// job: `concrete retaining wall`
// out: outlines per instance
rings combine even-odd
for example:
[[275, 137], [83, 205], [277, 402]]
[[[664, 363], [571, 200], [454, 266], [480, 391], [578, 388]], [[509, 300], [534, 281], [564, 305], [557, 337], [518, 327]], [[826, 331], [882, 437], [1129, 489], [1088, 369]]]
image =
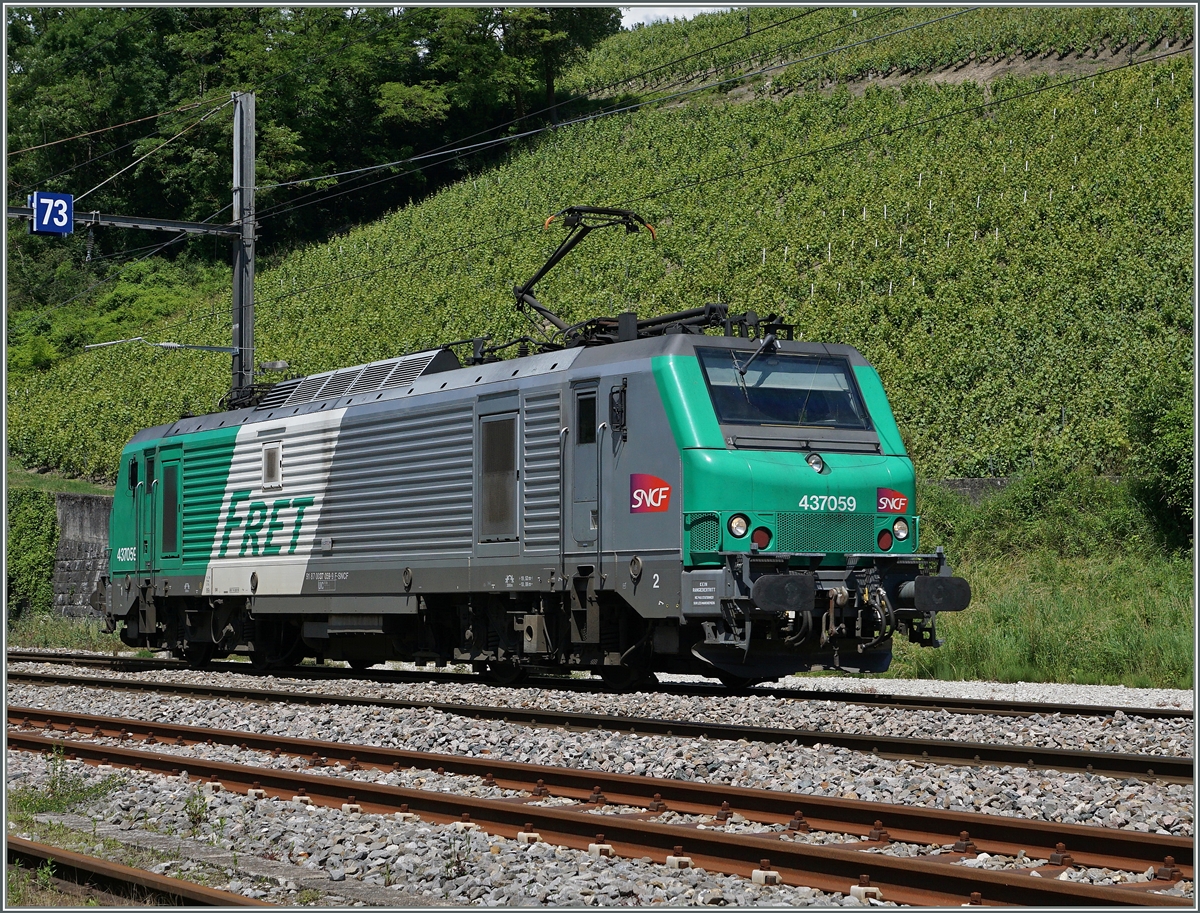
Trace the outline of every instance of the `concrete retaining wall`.
[[60, 532], [56, 553], [53, 585], [55, 612], [68, 616], [97, 616], [89, 604], [89, 599], [105, 567], [105, 551], [108, 545], [109, 519], [113, 498], [106, 496], [67, 494], [55, 495], [57, 520]]
[[962, 478], [941, 480], [935, 484], [966, 497], [974, 504], [978, 504], [987, 497], [1004, 490], [1011, 483], [1011, 478], [999, 477], [997, 478]]

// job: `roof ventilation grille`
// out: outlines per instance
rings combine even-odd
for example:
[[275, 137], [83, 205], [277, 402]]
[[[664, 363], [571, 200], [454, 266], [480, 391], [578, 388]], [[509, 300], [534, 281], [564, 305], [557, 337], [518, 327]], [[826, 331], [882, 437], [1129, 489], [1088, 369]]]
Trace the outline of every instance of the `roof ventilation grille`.
[[297, 405], [325, 399], [336, 398], [348, 393], [357, 395], [408, 384], [424, 374], [450, 370], [460, 366], [458, 360], [449, 349], [442, 348], [419, 352], [395, 358], [331, 372], [326, 372], [277, 384], [257, 408], [261, 409], [287, 405]]
[[282, 381], [274, 384], [262, 398], [256, 408], [261, 409], [269, 409], [277, 407], [285, 403], [293, 391], [300, 383], [300, 378]]

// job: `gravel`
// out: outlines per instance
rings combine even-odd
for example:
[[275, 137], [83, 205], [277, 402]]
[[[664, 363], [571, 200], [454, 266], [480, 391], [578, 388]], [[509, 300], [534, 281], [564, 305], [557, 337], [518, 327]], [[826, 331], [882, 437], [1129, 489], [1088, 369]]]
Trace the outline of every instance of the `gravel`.
[[[583, 769], [784, 790], [799, 793], [1193, 836], [1193, 787], [1005, 766], [964, 767], [889, 760], [836, 747], [680, 738], [516, 726], [436, 711], [248, 702], [9, 683], [9, 704], [95, 711], [156, 721], [526, 762]], [[389, 903], [353, 893], [374, 889], [400, 904], [547, 905], [859, 905], [853, 898], [794, 888], [754, 886], [742, 879], [693, 871], [677, 872], [642, 860], [596, 859], [566, 848], [518, 845], [502, 839], [372, 815], [347, 816], [334, 809], [305, 811], [290, 803], [217, 793], [210, 799], [205, 821], [185, 842], [240, 853], [242, 867], [228, 867], [230, 883], [284, 903], [296, 902], [287, 889], [246, 873], [246, 859], [276, 859], [326, 886], [321, 905]], [[1195, 731], [1191, 720], [1147, 720], [1130, 711], [1103, 718], [1043, 714], [1011, 717], [873, 708], [823, 701], [790, 701], [760, 694], [686, 697], [658, 693], [584, 694], [530, 688], [508, 689], [472, 682], [389, 685], [357, 681], [308, 681], [209, 672], [105, 673], [108, 678], [199, 681], [236, 686], [343, 693], [416, 701], [469, 703], [844, 731], [1177, 755], [1191, 755]], [[817, 677], [785, 680], [804, 688], [935, 695], [945, 687], [955, 697], [1002, 698], [1129, 706], [1192, 707], [1190, 693], [1073, 686], [1020, 686]], [[88, 810], [106, 826], [132, 832], [190, 834], [186, 804], [197, 788], [174, 778], [126, 772], [126, 786]], [[424, 771], [353, 771], [331, 766], [308, 771], [495, 798], [515, 794], [480, 780]], [[160, 745], [157, 749], [189, 756], [309, 769], [304, 761], [213, 745], [182, 747]], [[45, 761], [23, 752], [8, 753], [8, 787], [42, 783]], [[1074, 867], [1066, 877], [1100, 884], [1143, 879], [1146, 874]], [[989, 868], [1035, 868], [1044, 861], [983, 855], [966, 863]], [[877, 850], [894, 855], [918, 855], [946, 849], [893, 844]], [[793, 834], [793, 839], [817, 843], [855, 842], [845, 834]], [[1163, 888], [1163, 893], [1193, 897], [1190, 881]], [[730, 830], [776, 829], [734, 818]], [[62, 668], [19, 662], [12, 670], [46, 671]], [[711, 822], [668, 812], [673, 819], [703, 827]], [[81, 777], [99, 777], [94, 768], [82, 768]]]
[[[188, 813], [202, 793], [182, 779], [125, 770], [123, 790], [91, 805], [86, 814], [122, 830], [194, 835], [189, 839], [240, 854], [241, 864], [227, 870], [228, 882], [211, 886], [278, 902], [295, 902], [295, 884], [281, 886], [291, 898], [264, 889], [263, 880], [244, 873], [246, 856], [273, 858], [294, 865], [300, 873], [323, 872], [333, 888], [356, 882], [398, 892], [396, 900], [438, 902], [487, 906], [603, 906], [660, 903], [673, 906], [858, 906], [857, 899], [795, 886], [757, 886], [743, 879], [695, 869], [676, 871], [643, 859], [593, 858], [587, 853], [543, 843], [524, 845], [477, 831], [458, 831], [421, 822], [401, 822], [387, 816], [347, 814], [335, 809], [303, 806], [274, 799], [253, 800], [223, 791], [208, 797], [202, 813]], [[6, 766], [11, 784], [14, 772], [25, 786], [45, 783], [45, 761], [28, 753], [9, 751]], [[105, 775], [93, 767], [67, 761], [80, 777], [92, 782]], [[172, 872], [186, 876], [194, 864], [180, 862]]]
[[[982, 681], [952, 681], [843, 676], [820, 673], [785, 677], [773, 682], [764, 683], [763, 687], [803, 690], [861, 693], [865, 695], [899, 695], [909, 697], [944, 697], [974, 700], [1004, 700], [1102, 706], [1193, 709], [1194, 691], [1177, 689], [1128, 688], [1122, 685], [1113, 686], [1048, 683], [1002, 683]], [[715, 679], [697, 675], [656, 673], [659, 683], [716, 684]], [[427, 669], [414, 663], [390, 662], [385, 667], [400, 670], [420, 672]]]
[[[947, 697], [974, 700], [1004, 700], [1134, 708], [1170, 708], [1194, 710], [1194, 691], [1180, 689], [1128, 688], [1123, 685], [1108, 686], [1050, 683], [922, 680], [867, 677], [849, 677], [819, 673], [810, 675], [787, 676], [762, 687], [841, 692], [857, 692], [867, 695], [900, 695], [910, 697]], [[657, 673], [658, 681], [665, 684], [675, 682], [715, 685], [715, 679], [697, 675]], [[407, 662], [388, 662], [382, 668], [419, 672], [427, 671], [427, 667]], [[55, 654], [75, 654], [81, 652], [71, 648], [43, 648], [32, 652]], [[462, 670], [466, 679], [470, 670], [465, 666], [451, 666], [445, 671]], [[119, 655], [129, 658], [137, 656], [134, 652], [128, 651]]]
[[[106, 713], [157, 722], [215, 726], [246, 731], [480, 757], [491, 755], [507, 760], [636, 775], [784, 790], [799, 793], [1003, 815], [1189, 836], [1194, 834], [1194, 804], [1191, 787], [1135, 778], [1117, 779], [1086, 773], [1067, 773], [1008, 766], [968, 767], [885, 759], [828, 745], [809, 746], [624, 734], [601, 730], [583, 731], [510, 726], [498, 720], [481, 720], [428, 710], [275, 704], [105, 691], [88, 688], [10, 684], [8, 695], [10, 704], [58, 709], [102, 706]], [[1098, 726], [1095, 720], [1075, 720], [1081, 735]], [[213, 745], [211, 751], [235, 751]]]
[[[765, 695], [682, 696], [649, 691], [627, 694], [579, 693], [550, 689], [489, 687], [476, 681], [390, 684], [355, 681], [315, 681], [283, 677], [253, 678], [228, 672], [174, 672], [108, 673], [109, 677], [156, 681], [177, 681], [384, 698], [441, 703], [482, 704], [516, 709], [610, 714], [618, 716], [687, 721], [702, 719], [726, 724], [839, 732], [893, 738], [932, 738], [982, 743], [1177, 756], [1191, 756], [1195, 728], [1192, 719], [1146, 719], [1122, 710], [1105, 719], [1048, 713], [1017, 717], [861, 706], [837, 701], [791, 700]], [[9, 668], [45, 672], [46, 665], [18, 663]], [[803, 680], [812, 683], [862, 681], [824, 678]]]
[[[821, 675], [817, 676], [789, 676], [772, 683], [770, 687], [861, 693], [867, 695], [898, 695], [916, 697], [944, 697], [974, 700], [1002, 700], [1105, 706], [1193, 709], [1194, 691], [1173, 689], [1134, 689], [1123, 686], [1080, 685], [1052, 683], [1003, 683], [979, 681], [951, 681], [845, 677]], [[699, 676], [659, 674], [660, 682], [712, 682]]]

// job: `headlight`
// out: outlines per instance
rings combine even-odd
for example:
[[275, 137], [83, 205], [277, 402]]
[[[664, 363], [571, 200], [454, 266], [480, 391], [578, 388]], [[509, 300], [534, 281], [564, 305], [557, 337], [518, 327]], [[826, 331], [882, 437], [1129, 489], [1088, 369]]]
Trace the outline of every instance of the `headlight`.
[[894, 523], [892, 528], [896, 539], [899, 540], [905, 540], [909, 533], [909, 527], [907, 521], [902, 518], [898, 518]]
[[823, 459], [818, 453], [811, 453], [806, 457], [806, 461], [816, 472], [821, 473], [825, 466]]
[[729, 532], [735, 537], [740, 538], [745, 536], [749, 527], [748, 518], [742, 515], [736, 515], [731, 517], [728, 523]]

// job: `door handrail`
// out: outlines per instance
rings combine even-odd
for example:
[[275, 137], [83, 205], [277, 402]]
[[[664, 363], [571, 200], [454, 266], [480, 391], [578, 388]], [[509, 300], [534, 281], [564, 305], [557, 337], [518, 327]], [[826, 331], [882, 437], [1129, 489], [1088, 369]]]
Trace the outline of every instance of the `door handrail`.
[[596, 432], [597, 471], [596, 475], [597, 483], [597, 519], [596, 542], [597, 559], [596, 572], [598, 584], [602, 586], [605, 578], [602, 569], [602, 534], [603, 512], [603, 482], [602, 463], [603, 449], [602, 445], [603, 431], [609, 428], [608, 422], [601, 422]]
[[569, 433], [569, 426], [563, 426], [559, 433], [559, 448], [560, 452], [559, 475], [559, 518], [558, 516], [560, 555], [560, 576], [564, 581], [565, 589], [565, 527], [566, 523], [565, 470], [566, 439]]
[[150, 547], [148, 550], [149, 568], [148, 569], [152, 585], [155, 577], [153, 551], [155, 524], [157, 514], [154, 493], [158, 485], [159, 480], [156, 478], [152, 480], [148, 489], [150, 510], [150, 523], [149, 527], [150, 537]]
[[133, 489], [133, 504], [134, 508], [136, 556], [135, 563], [135, 576], [140, 576], [142, 570], [141, 565], [143, 559], [142, 522], [142, 506], [138, 500], [138, 489], [145, 488], [144, 480], [139, 480]]

